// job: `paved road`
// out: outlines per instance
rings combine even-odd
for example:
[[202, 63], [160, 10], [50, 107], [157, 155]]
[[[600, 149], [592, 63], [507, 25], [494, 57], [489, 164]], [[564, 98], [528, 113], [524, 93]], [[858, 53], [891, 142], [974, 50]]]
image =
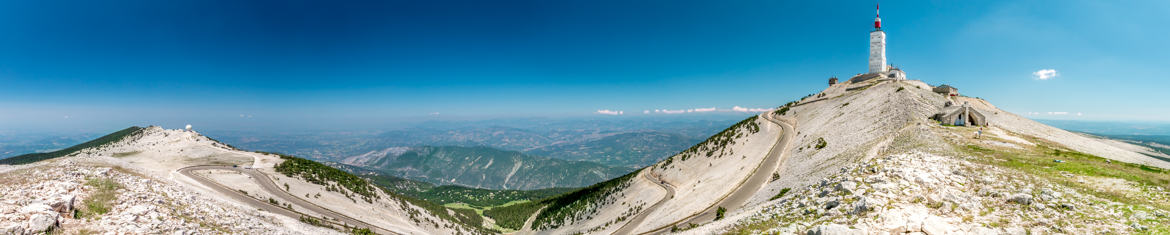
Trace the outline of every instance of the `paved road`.
[[655, 179], [650, 177], [653, 176], [652, 171], [645, 171], [644, 178], [662, 187], [667, 190], [667, 194], [655, 204], [646, 208], [613, 233], [613, 234], [624, 235], [633, 233], [633, 229], [637, 228], [644, 220], [648, 215], [670, 199], [674, 198], [675, 190], [672, 186], [659, 179], [655, 175]]
[[642, 234], [653, 234], [665, 232], [675, 225], [696, 224], [702, 224], [714, 221], [719, 207], [725, 208], [727, 212], [732, 212], [746, 204], [764, 185], [770, 181], [771, 173], [775, 172], [780, 166], [780, 161], [784, 159], [789, 145], [795, 134], [794, 127], [785, 121], [781, 121], [776, 119], [771, 112], [760, 115], [767, 120], [782, 127], [782, 131], [781, 136], [769, 151], [767, 156], [760, 165], [755, 168], [747, 180], [743, 181], [735, 190], [716, 203], [710, 206], [700, 213], [686, 217], [674, 223], [641, 233]]
[[332, 222], [331, 220], [337, 220], [350, 226], [370, 228], [374, 232], [380, 234], [399, 234], [364, 222], [319, 206], [287, 193], [280, 188], [269, 178], [264, 173], [251, 169], [238, 168], [227, 166], [193, 166], [180, 169], [177, 171], [181, 174], [197, 181], [202, 184], [231, 197], [235, 200], [263, 210], [295, 218], [299, 218], [307, 215], [268, 203], [243, 194], [236, 190], [227, 187], [202, 176], [193, 173], [193, 171], [202, 170], [229, 170], [239, 172], [248, 175], [258, 183], [262, 189], [266, 191], [270, 194], [280, 198], [282, 202], [287, 202], [305, 208], [329, 218], [330, 220], [321, 220], [324, 222]]

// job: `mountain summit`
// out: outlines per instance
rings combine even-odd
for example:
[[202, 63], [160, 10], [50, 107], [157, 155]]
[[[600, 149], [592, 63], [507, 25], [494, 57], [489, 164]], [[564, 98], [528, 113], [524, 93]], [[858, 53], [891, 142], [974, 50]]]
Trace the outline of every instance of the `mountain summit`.
[[1170, 197], [1163, 189], [1170, 186], [1170, 157], [1144, 147], [1073, 133], [1044, 125], [999, 109], [986, 100], [957, 94], [957, 89], [937, 89], [921, 81], [881, 78], [836, 83], [817, 93], [745, 120], [685, 151], [632, 174], [587, 188], [579, 192], [536, 202], [525, 231], [546, 234], [592, 233], [604, 234], [764, 232], [834, 234], [899, 233], [907, 232], [944, 233], [1087, 232], [1106, 231], [1124, 232], [1145, 231], [1151, 226], [1164, 230]]

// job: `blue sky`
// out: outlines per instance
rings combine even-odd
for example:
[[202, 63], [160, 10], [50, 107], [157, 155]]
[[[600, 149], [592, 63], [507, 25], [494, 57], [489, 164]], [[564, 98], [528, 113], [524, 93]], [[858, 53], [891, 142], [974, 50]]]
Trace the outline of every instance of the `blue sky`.
[[[114, 129], [132, 125], [161, 124], [170, 128], [187, 122], [202, 126], [225, 127], [271, 124], [356, 127], [435, 118], [465, 118], [599, 116], [598, 110], [624, 111], [622, 116], [638, 116], [646, 109], [771, 108], [824, 88], [828, 76], [846, 77], [866, 70], [868, 32], [872, 29], [873, 1], [368, 1], [47, 1], [0, 1], [0, 125], [0, 130], [25, 130], [89, 128]], [[1170, 107], [1158, 101], [1170, 99], [1170, 45], [1163, 42], [1170, 37], [1170, 1], [882, 1], [882, 15], [890, 62], [906, 70], [911, 78], [956, 86], [966, 95], [982, 97], [1007, 110], [1035, 118], [1058, 119], [1170, 121]], [[1053, 69], [1057, 76], [1040, 80], [1032, 73]]]

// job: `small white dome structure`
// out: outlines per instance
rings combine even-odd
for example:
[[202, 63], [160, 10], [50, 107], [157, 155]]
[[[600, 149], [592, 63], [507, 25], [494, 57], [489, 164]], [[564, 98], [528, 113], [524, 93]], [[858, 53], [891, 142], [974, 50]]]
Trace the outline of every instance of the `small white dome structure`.
[[188, 124], [185, 126], [185, 130], [187, 131], [191, 131], [192, 127], [192, 125]]

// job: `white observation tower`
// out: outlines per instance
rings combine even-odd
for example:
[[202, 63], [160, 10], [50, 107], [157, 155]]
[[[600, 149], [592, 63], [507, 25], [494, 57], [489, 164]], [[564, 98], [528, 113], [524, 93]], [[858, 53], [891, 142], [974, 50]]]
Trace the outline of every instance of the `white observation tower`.
[[[868, 73], [875, 73], [884, 74], [888, 71], [885, 46], [886, 46], [886, 36], [885, 32], [881, 30], [881, 25], [880, 12], [878, 12], [874, 22], [874, 30], [870, 34], [870, 42], [868, 66]], [[880, 4], [878, 7], [878, 11], [880, 11]]]

